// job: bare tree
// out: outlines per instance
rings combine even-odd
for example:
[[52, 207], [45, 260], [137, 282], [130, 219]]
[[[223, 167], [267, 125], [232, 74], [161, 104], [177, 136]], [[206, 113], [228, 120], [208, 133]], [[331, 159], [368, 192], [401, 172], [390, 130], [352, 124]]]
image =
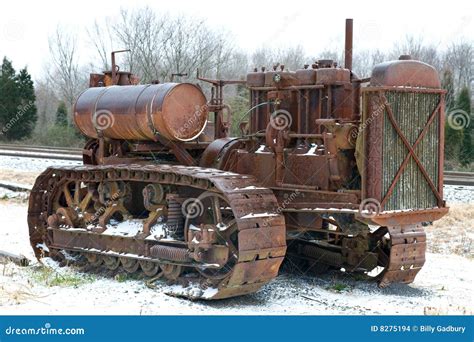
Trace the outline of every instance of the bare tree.
[[104, 70], [108, 70], [111, 68], [110, 63], [110, 54], [114, 49], [114, 38], [113, 34], [111, 30], [111, 26], [107, 18], [106, 18], [104, 23], [101, 23], [95, 20], [93, 26], [87, 29], [87, 31], [89, 38], [101, 60], [101, 66]]
[[275, 49], [271, 49], [265, 46], [258, 49], [253, 53], [250, 57], [251, 64], [256, 67], [265, 66], [268, 68], [270, 68], [275, 65], [284, 65], [286, 69], [293, 70], [301, 68], [311, 60], [307, 57], [303, 47], [300, 45], [290, 47]]
[[383, 62], [387, 59], [385, 54], [381, 51], [377, 49], [372, 51], [366, 50], [359, 51], [353, 54], [353, 70], [360, 78], [370, 77], [373, 69], [376, 65]]
[[444, 64], [445, 68], [450, 69], [454, 75], [455, 85], [455, 89], [459, 90], [461, 88], [465, 86], [469, 87], [474, 80], [474, 70], [473, 66], [474, 62], [474, 47], [472, 42], [460, 42], [451, 44], [446, 53]]
[[71, 108], [77, 96], [85, 87], [87, 81], [87, 77], [81, 69], [78, 63], [79, 58], [76, 49], [77, 38], [74, 34], [70, 33], [58, 26], [54, 35], [49, 38], [49, 45], [51, 53], [51, 61], [52, 65], [47, 70], [47, 77], [56, 90], [59, 98], [64, 99], [65, 103]]
[[132, 11], [121, 9], [119, 21], [113, 25], [113, 34], [120, 48], [130, 49], [130, 53], [126, 57], [126, 67], [141, 77], [143, 82], [149, 82], [158, 78], [162, 78], [164, 73], [162, 60], [164, 54], [163, 50], [166, 43], [170, 38], [167, 34], [165, 27], [167, 20], [165, 16], [157, 16], [154, 11], [147, 7]]
[[48, 78], [44, 78], [46, 79], [35, 81], [35, 87], [36, 105], [38, 112], [38, 121], [35, 130], [39, 132], [43, 131], [52, 124], [54, 123], [56, 110], [59, 102], [54, 91], [54, 87]]

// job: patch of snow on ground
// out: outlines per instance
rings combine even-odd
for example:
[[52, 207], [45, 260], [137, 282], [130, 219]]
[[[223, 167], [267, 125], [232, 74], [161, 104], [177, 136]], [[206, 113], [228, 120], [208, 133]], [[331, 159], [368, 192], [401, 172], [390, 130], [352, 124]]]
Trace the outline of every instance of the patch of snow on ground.
[[474, 203], [474, 186], [468, 186], [448, 185], [444, 185], [444, 191], [443, 195], [444, 199], [448, 202], [448, 206], [451, 203]]
[[[337, 315], [341, 314], [404, 315], [443, 314], [472, 314], [472, 292], [474, 275], [471, 271], [474, 265], [474, 260], [461, 256], [448, 254], [427, 253], [425, 265], [412, 284], [393, 284], [388, 288], [380, 289], [375, 282], [358, 279], [340, 271], [333, 271], [321, 276], [314, 276], [282, 270], [279, 276], [256, 293], [234, 298], [214, 301], [192, 301], [167, 295], [180, 289], [167, 285], [166, 281], [157, 281], [155, 289], [147, 288], [142, 279], [117, 282], [106, 268], [91, 276], [75, 267], [62, 267], [47, 257], [41, 261], [59, 274], [87, 279], [76, 286], [48, 286], [33, 277], [38, 267], [29, 244], [25, 205], [0, 203], [0, 249], [24, 255], [33, 261], [30, 267], [19, 267], [11, 263], [0, 264], [0, 298], [17, 298], [17, 300], [0, 300], [0, 314], [19, 315], [103, 314], [158, 315], [180, 314], [185, 315], [252, 315], [316, 315], [320, 314]], [[451, 242], [428, 239], [428, 245], [447, 244]], [[334, 291], [335, 285], [344, 285], [342, 292]], [[213, 289], [206, 289], [201, 295], [206, 295]], [[27, 294], [18, 299], [17, 293]]]
[[37, 158], [14, 157], [12, 156], [2, 156], [0, 159], [0, 169], [25, 171], [34, 172], [40, 172], [44, 171], [47, 167], [54, 166], [71, 166], [82, 165], [82, 162], [78, 161], [57, 160]]
[[126, 220], [118, 223], [117, 225], [107, 224], [107, 229], [102, 233], [105, 235], [132, 236], [135, 236], [143, 231], [143, 220], [139, 219], [132, 219], [130, 220]]

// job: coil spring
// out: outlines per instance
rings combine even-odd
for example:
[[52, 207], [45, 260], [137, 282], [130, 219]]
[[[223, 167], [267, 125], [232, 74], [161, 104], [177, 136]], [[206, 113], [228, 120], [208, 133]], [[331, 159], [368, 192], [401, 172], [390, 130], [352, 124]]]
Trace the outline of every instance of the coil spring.
[[188, 250], [181, 248], [174, 247], [168, 246], [154, 246], [150, 248], [150, 252], [151, 256], [155, 258], [174, 261], [181, 262], [186, 262], [190, 260], [190, 256]]
[[166, 227], [169, 234], [177, 238], [184, 238], [184, 220], [181, 209], [181, 203], [177, 200], [179, 196], [172, 194], [167, 195], [168, 213]]

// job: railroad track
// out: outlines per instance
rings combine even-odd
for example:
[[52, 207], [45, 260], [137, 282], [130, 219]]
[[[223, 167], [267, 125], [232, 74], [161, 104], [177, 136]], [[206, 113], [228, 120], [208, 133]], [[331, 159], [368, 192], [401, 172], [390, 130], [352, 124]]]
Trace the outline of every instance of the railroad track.
[[43, 146], [19, 145], [12, 145], [0, 144], [0, 155], [6, 156], [30, 158], [51, 159], [61, 160], [82, 161], [82, 149], [78, 148], [55, 147]]
[[[60, 160], [82, 161], [82, 149], [76, 148], [40, 146], [22, 145], [12, 145], [0, 144], [0, 155], [30, 158], [55, 159]], [[447, 171], [444, 174], [444, 184], [449, 185], [470, 186], [474, 186], [474, 173], [467, 172]]]
[[466, 172], [449, 171], [445, 171], [444, 174], [444, 184], [447, 185], [461, 185], [474, 186], [474, 173]]

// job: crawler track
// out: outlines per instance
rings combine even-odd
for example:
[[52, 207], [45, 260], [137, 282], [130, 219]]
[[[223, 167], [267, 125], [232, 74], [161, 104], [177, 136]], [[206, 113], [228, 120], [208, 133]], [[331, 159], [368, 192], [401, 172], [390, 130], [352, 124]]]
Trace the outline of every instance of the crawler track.
[[[106, 260], [114, 268], [113, 262], [121, 262], [124, 267], [133, 271], [137, 260], [142, 262], [142, 268], [149, 273], [153, 265], [160, 265], [163, 271], [182, 267], [186, 270], [180, 275], [168, 278], [179, 284], [192, 282], [204, 291], [183, 294], [195, 298], [216, 299], [236, 296], [254, 292], [276, 276], [286, 251], [285, 223], [283, 216], [277, 213], [277, 202], [271, 190], [263, 188], [255, 188], [256, 182], [253, 177], [211, 169], [166, 165], [143, 166], [137, 165], [116, 165], [112, 166], [87, 166], [56, 168], [49, 168], [39, 176], [32, 190], [29, 202], [28, 219], [30, 234], [30, 241], [38, 258], [45, 253], [45, 244], [50, 252], [61, 250], [80, 252], [87, 256], [89, 261]], [[235, 261], [224, 277], [212, 277], [212, 270], [216, 265], [204, 265], [197, 262], [184, 262], [172, 257], [168, 260], [163, 259], [163, 252], [159, 257], [152, 251], [182, 244], [186, 246], [186, 241], [174, 241], [174, 245], [147, 236], [111, 237], [87, 228], [66, 226], [53, 227], [47, 221], [55, 212], [55, 197], [68, 182], [80, 182], [86, 184], [117, 182], [137, 182], [151, 184], [172, 185], [179, 188], [215, 194], [225, 199], [229, 205], [235, 218], [238, 250], [234, 253]], [[205, 273], [206, 269], [211, 270], [209, 274]], [[171, 252], [178, 249], [168, 248]], [[164, 272], [168, 275], [174, 272]], [[205, 291], [211, 287], [212, 291]]]
[[405, 225], [407, 226], [386, 227], [381, 228], [381, 232], [388, 232], [390, 236], [390, 249], [387, 257], [385, 269], [379, 282], [379, 287], [386, 287], [392, 283], [412, 283], [416, 276], [423, 266], [425, 262], [426, 242], [426, 233], [421, 225]]

